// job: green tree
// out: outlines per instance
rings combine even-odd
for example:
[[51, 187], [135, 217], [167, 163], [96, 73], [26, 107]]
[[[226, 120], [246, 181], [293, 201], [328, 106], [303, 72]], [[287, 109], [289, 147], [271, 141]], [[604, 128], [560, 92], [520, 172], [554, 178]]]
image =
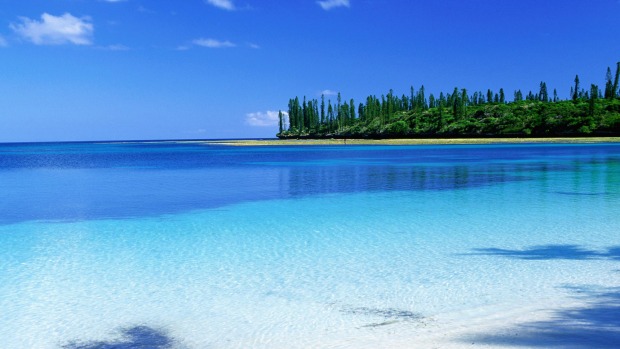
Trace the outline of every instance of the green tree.
[[302, 109], [302, 122], [300, 127], [300, 131], [302, 132], [308, 128], [309, 124], [309, 113], [306, 100], [306, 99], [305, 95], [303, 98]]
[[349, 115], [351, 119], [351, 121], [354, 121], [356, 117], [355, 112], [355, 106], [354, 99], [350, 99], [349, 106], [350, 112], [349, 110]]
[[363, 122], [366, 121], [365, 109], [363, 103], [359, 103], [358, 110], [358, 116], [359, 120]]
[[323, 124], [325, 123], [325, 98], [324, 94], [321, 95], [320, 118], [320, 123]]
[[340, 119], [340, 115], [339, 114], [341, 110], [341, 101], [342, 101], [341, 97], [341, 93], [339, 92], [338, 91], [337, 98], [337, 104], [336, 109], [337, 115], [335, 116], [339, 119]]
[[613, 90], [613, 86], [611, 70], [608, 66], [606, 74], [606, 80], [604, 96], [607, 99], [612, 99], [616, 96]]
[[278, 114], [279, 122], [279, 134], [282, 134], [283, 130], [283, 115], [281, 109]]
[[546, 103], [547, 102], [549, 102], [549, 100], [547, 88], [546, 83], [541, 81], [540, 84], [539, 96], [539, 100]]
[[462, 101], [459, 97], [459, 92], [457, 87], [456, 86], [452, 94], [452, 107], [453, 115], [455, 118], [459, 118], [462, 114], [462, 108], [463, 106]]
[[577, 74], [574, 81], [575, 83], [574, 87], [573, 92], [574, 90], [572, 98], [574, 102], [575, 101], [579, 98], [579, 83], [580, 83], [578, 75]]
[[328, 104], [327, 112], [328, 132], [332, 133], [331, 132], [333, 131], [334, 117], [334, 113], [333, 108], [330, 100], [329, 99]]
[[[420, 135], [428, 136], [485, 134], [490, 135], [505, 135], [509, 134], [534, 135], [578, 133], [583, 134], [608, 134], [620, 133], [620, 103], [617, 99], [619, 92], [617, 86], [620, 70], [620, 61], [615, 78], [612, 82], [611, 69], [607, 69], [604, 92], [593, 83], [587, 91], [580, 87], [579, 77], [575, 75], [575, 85], [572, 86], [569, 100], [561, 100], [554, 88], [552, 104], [545, 82], [540, 81], [540, 90], [534, 95], [531, 90], [526, 97], [527, 103], [519, 103], [524, 99], [521, 90], [514, 91], [514, 102], [507, 102], [503, 88], [494, 94], [490, 89], [485, 93], [477, 91], [470, 96], [465, 89], [456, 88], [450, 93], [441, 92], [438, 99], [432, 93], [426, 102], [423, 85], [417, 93], [411, 87], [411, 98], [404, 94], [400, 97], [395, 95], [392, 90], [379, 98], [371, 95], [366, 98], [366, 104], [360, 103], [356, 114], [354, 99], [343, 103], [340, 95], [335, 109], [330, 100], [325, 113], [325, 97], [321, 95], [320, 108], [318, 99], [308, 100], [304, 97], [302, 104], [298, 97], [289, 100], [289, 112], [278, 111], [279, 137], [289, 137], [300, 135], [315, 137], [328, 137], [339, 134], [354, 137]], [[496, 103], [488, 107], [486, 103]], [[288, 115], [288, 125], [284, 120]]]
[[620, 62], [618, 62], [617, 65], [614, 82], [612, 88], [612, 92], [615, 98], [620, 96], [620, 91], [618, 91], [620, 76]]
[[522, 90], [516, 90], [514, 93], [514, 99], [513, 97], [514, 102], [519, 102], [523, 100], [523, 95], [521, 91]]
[[598, 90], [598, 86], [594, 84], [591, 84], [589, 103], [589, 113], [590, 117], [593, 117], [594, 115], [596, 101], [598, 97], [599, 93]]
[[416, 103], [418, 107], [419, 108], [423, 110], [427, 109], [427, 105], [425, 95], [425, 89], [423, 84], [420, 88], [420, 90], [418, 91], [416, 99]]

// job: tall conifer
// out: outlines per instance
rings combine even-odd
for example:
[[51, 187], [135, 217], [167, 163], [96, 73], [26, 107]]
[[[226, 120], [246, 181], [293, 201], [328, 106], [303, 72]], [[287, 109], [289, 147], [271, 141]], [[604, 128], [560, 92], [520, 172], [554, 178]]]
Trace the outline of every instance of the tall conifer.
[[320, 119], [320, 123], [323, 124], [325, 123], [325, 97], [323, 93], [321, 96], [321, 102]]
[[573, 101], [576, 101], [579, 97], [579, 83], [580, 83], [578, 75], [576, 75], [574, 82], [575, 82], [574, 89], [574, 93], [572, 97]]
[[615, 77], [612, 89], [613, 95], [615, 97], [620, 97], [620, 91], [618, 91], [620, 75], [620, 62], [618, 62], [617, 65], [616, 74], [615, 72]]
[[591, 84], [589, 103], [589, 114], [591, 117], [594, 116], [595, 104], [596, 100], [598, 97], [599, 92], [598, 91], [598, 87], [597, 85]]
[[278, 114], [279, 122], [279, 133], [280, 135], [283, 131], [283, 115], [281, 109]]

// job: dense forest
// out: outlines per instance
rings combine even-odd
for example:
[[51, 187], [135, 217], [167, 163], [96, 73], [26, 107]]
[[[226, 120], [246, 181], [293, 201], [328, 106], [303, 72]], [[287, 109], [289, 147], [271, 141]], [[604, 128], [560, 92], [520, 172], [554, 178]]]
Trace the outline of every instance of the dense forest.
[[427, 96], [423, 85], [416, 91], [412, 86], [409, 95], [396, 96], [391, 89], [387, 95], [367, 97], [365, 103], [355, 104], [355, 100], [344, 101], [339, 92], [335, 103], [324, 98], [310, 100], [295, 98], [290, 100], [287, 113], [279, 112], [279, 138], [390, 138], [409, 137], [413, 138], [428, 137], [533, 137], [556, 136], [597, 136], [620, 135], [620, 93], [619, 89], [620, 65], [618, 61], [614, 76], [608, 67], [604, 89], [594, 84], [587, 87], [582, 86], [577, 74], [568, 99], [560, 99], [555, 89], [550, 93], [545, 82], [540, 82], [540, 89], [535, 93], [531, 91], [524, 95], [521, 90], [514, 91], [510, 102], [502, 88], [496, 92], [489, 89], [485, 92], [478, 91], [471, 93], [466, 89], [455, 88], [451, 93], [431, 94]]

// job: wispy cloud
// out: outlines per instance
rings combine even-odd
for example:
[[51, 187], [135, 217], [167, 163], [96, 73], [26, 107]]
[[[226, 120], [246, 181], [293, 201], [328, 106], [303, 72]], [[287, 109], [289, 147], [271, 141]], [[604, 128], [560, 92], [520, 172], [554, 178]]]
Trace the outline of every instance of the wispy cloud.
[[333, 96], [338, 94], [338, 92], [336, 91], [331, 90], [328, 89], [321, 91], [321, 95], [329, 96]]
[[[277, 126], [279, 123], [279, 111], [267, 111], [265, 112], [258, 112], [250, 113], [246, 114], [246, 118], [245, 121], [247, 125], [258, 127], [266, 127]], [[282, 111], [282, 113], [286, 120], [288, 120], [288, 113]]]
[[227, 48], [236, 47], [236, 44], [233, 43], [229, 41], [223, 41], [210, 38], [200, 38], [202, 39], [197, 39], [192, 41], [193, 44], [199, 46], [210, 48]]
[[137, 9], [137, 11], [142, 13], [149, 14], [154, 14], [157, 12], [149, 8], [143, 7], [145, 6], [140, 5]]
[[8, 43], [4, 37], [0, 36], [0, 47], [7, 47], [8, 45]]
[[89, 17], [77, 18], [67, 12], [61, 16], [54, 16], [47, 13], [43, 13], [40, 21], [35, 20], [24, 17], [19, 18], [22, 23], [13, 23], [9, 26], [15, 33], [37, 45], [57, 45], [64, 44], [87, 45], [92, 44], [92, 37], [94, 28]]
[[236, 9], [236, 8], [232, 0], [206, 0], [207, 3], [216, 7], [227, 10], [232, 11]]
[[101, 46], [96, 48], [103, 50], [112, 51], [126, 51], [130, 50], [130, 48], [124, 45], [118, 44], [114, 44], [116, 45]]
[[350, 7], [350, 1], [348, 0], [323, 0], [321, 1], [317, 1], [317, 4], [323, 8], [325, 10], [329, 10], [333, 8], [340, 7]]

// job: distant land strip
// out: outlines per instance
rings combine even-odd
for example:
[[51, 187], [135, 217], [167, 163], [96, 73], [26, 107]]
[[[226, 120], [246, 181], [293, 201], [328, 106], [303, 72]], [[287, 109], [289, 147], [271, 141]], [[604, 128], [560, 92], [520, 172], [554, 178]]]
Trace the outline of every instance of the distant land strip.
[[541, 80], [539, 91], [526, 93], [516, 89], [511, 102], [502, 87], [497, 93], [490, 89], [486, 92], [455, 88], [452, 92], [441, 93], [437, 96], [431, 94], [427, 96], [423, 85], [416, 92], [412, 86], [409, 95], [398, 96], [391, 89], [387, 95], [378, 96], [370, 95], [358, 106], [352, 98], [348, 101], [338, 93], [335, 104], [323, 94], [319, 100], [295, 97], [289, 100], [287, 112], [279, 111], [278, 116], [279, 131], [276, 135], [279, 139], [366, 138], [370, 139], [407, 138], [544, 137], [607, 137], [620, 136], [620, 63], [618, 61], [615, 76], [609, 66], [607, 70], [604, 89], [594, 84], [583, 87], [577, 74], [568, 99], [561, 99], [556, 88], [551, 93], [545, 82]]
[[554, 137], [550, 138], [432, 138], [414, 139], [410, 138], [388, 139], [347, 139], [343, 138], [325, 139], [277, 139], [255, 140], [234, 140], [212, 141], [204, 141], [204, 143], [211, 144], [238, 146], [287, 146], [300, 145], [304, 146], [321, 145], [448, 145], [452, 144], [456, 145], [463, 144], [516, 144], [539, 143], [581, 144], [596, 143], [620, 143], [620, 137]]

